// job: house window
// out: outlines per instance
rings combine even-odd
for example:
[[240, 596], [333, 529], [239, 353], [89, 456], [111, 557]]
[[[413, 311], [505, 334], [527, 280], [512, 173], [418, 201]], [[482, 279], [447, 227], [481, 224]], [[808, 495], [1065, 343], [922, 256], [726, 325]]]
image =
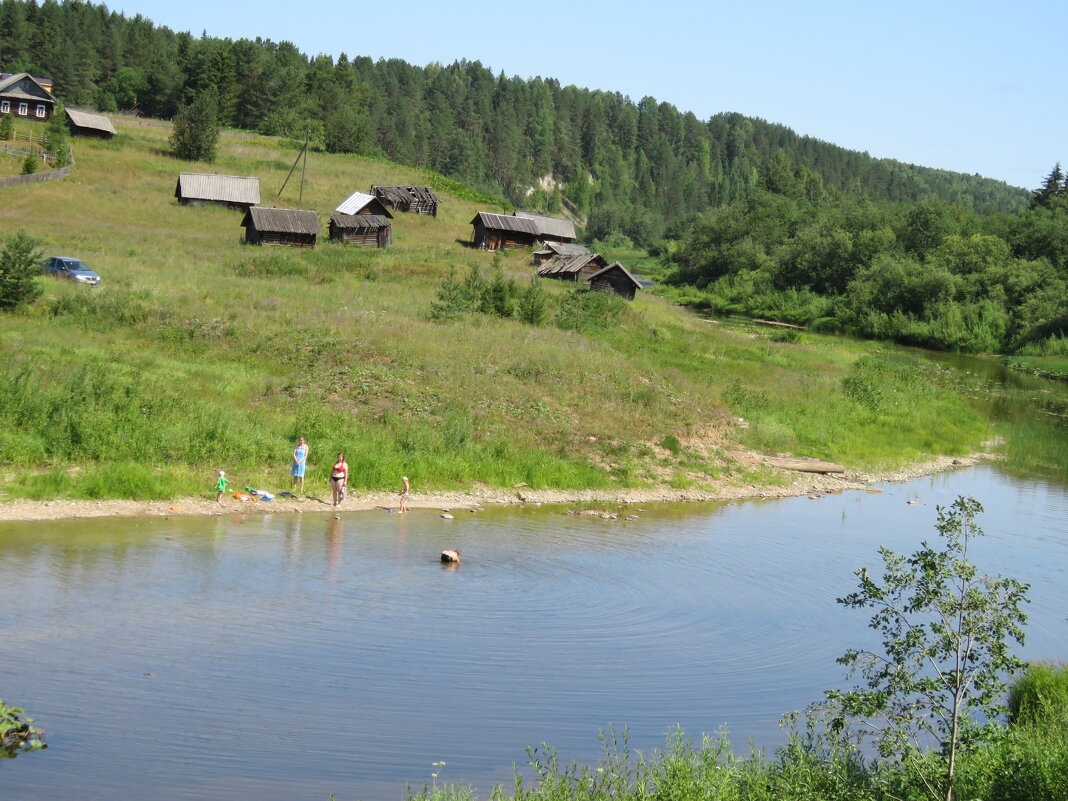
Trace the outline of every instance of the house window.
[[2, 100], [0, 103], [0, 114], [4, 114], [9, 113], [11, 108], [10, 105], [10, 101], [6, 100]]
[[44, 118], [46, 115], [46, 106], [42, 104], [38, 104], [36, 107], [36, 118]]
[[25, 117], [28, 113], [28, 103], [24, 102], [20, 102], [18, 105], [18, 114]]

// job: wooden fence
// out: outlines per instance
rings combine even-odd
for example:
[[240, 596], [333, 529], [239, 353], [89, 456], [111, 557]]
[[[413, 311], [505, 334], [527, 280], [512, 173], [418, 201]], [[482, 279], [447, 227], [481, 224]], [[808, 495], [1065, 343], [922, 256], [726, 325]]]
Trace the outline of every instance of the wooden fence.
[[74, 166], [73, 156], [69, 153], [69, 160], [68, 164], [60, 168], [53, 170], [25, 175], [11, 176], [0, 178], [0, 188], [52, 181], [60, 180], [70, 174]]

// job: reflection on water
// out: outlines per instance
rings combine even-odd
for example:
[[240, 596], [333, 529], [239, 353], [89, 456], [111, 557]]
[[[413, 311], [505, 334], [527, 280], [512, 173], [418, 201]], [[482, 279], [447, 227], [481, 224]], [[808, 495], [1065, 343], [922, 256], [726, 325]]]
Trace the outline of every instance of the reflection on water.
[[[863, 614], [840, 609], [833, 600], [853, 589], [853, 569], [877, 565], [879, 544], [906, 552], [934, 534], [935, 506], [969, 493], [986, 504], [976, 561], [1032, 584], [1027, 658], [1066, 659], [1064, 609], [1068, 607], [1068, 495], [1061, 484], [1017, 480], [988, 467], [885, 487], [884, 494], [853, 493], [819, 499], [649, 508], [635, 522], [566, 516], [561, 509], [500, 509], [443, 520], [433, 513], [309, 515], [156, 520], [102, 520], [0, 525], [0, 580], [7, 602], [0, 610], [0, 640], [5, 644], [0, 696], [27, 708], [47, 731], [51, 748], [2, 765], [5, 789], [17, 799], [189, 799], [402, 798], [406, 781], [420, 786], [437, 760], [447, 762], [445, 780], [471, 782], [484, 793], [524, 759], [524, 747], [546, 741], [559, 747], [562, 759], [595, 760], [600, 727], [628, 724], [636, 747], [649, 749], [677, 724], [694, 736], [728, 725], [739, 747], [779, 743], [778, 716], [813, 701], [842, 678], [835, 657], [870, 638]], [[444, 548], [462, 548], [464, 563], [444, 567], [437, 558]]]

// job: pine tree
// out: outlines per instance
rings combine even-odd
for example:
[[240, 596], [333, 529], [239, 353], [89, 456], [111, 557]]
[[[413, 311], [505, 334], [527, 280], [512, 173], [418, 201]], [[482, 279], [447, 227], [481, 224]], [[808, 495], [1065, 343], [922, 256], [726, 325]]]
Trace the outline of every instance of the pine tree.
[[47, 126], [45, 142], [45, 148], [54, 155], [57, 167], [66, 166], [69, 162], [69, 154], [68, 133], [65, 120], [65, 113], [62, 105], [57, 103], [52, 117]]
[[1043, 185], [1032, 193], [1030, 207], [1035, 208], [1039, 206], [1049, 207], [1055, 198], [1064, 196], [1068, 191], [1068, 183], [1062, 170], [1059, 161], [1043, 182]]
[[174, 129], [169, 143], [175, 156], [186, 160], [212, 162], [215, 158], [219, 132], [217, 117], [217, 103], [213, 92], [209, 90], [199, 93], [191, 103], [180, 108], [174, 120]]
[[0, 308], [11, 308], [25, 302], [31, 302], [41, 295], [42, 290], [38, 281], [41, 271], [38, 265], [42, 255], [37, 248], [37, 242], [23, 230], [19, 230], [16, 234], [8, 238], [0, 255]]

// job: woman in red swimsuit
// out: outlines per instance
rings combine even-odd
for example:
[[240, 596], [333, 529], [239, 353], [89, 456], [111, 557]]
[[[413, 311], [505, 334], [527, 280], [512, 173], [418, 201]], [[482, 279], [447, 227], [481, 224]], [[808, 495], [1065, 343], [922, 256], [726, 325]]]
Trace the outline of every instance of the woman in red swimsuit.
[[333, 496], [333, 504], [336, 508], [344, 498], [349, 467], [344, 458], [344, 453], [339, 453], [336, 461], [332, 467], [330, 479]]

